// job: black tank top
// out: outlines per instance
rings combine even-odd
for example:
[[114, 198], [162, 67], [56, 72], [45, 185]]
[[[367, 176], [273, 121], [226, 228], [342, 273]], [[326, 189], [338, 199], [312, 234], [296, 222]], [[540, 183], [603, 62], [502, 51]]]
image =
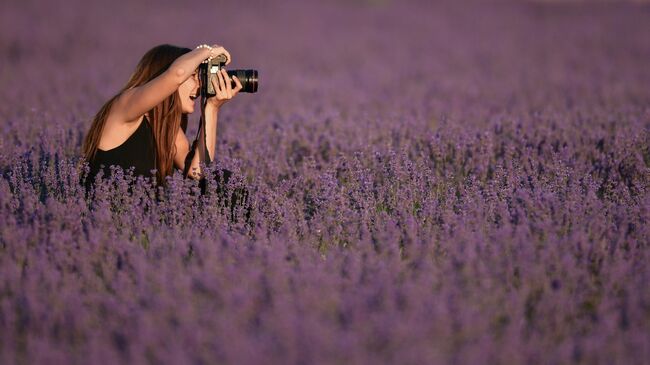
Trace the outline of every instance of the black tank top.
[[106, 151], [98, 149], [95, 156], [89, 164], [90, 168], [89, 174], [86, 180], [86, 188], [89, 188], [94, 181], [97, 174], [103, 169], [105, 176], [110, 176], [110, 171], [109, 166], [119, 166], [126, 171], [131, 168], [134, 168], [133, 175], [138, 176], [153, 177], [154, 175], [151, 170], [156, 169], [155, 141], [153, 132], [145, 115], [142, 121], [134, 133], [130, 136], [121, 145]]

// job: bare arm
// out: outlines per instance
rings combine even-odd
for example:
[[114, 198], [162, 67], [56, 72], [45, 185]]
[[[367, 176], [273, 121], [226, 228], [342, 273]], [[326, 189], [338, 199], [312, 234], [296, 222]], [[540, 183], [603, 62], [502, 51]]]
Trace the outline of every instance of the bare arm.
[[[208, 99], [205, 108], [205, 129], [200, 129], [201, 134], [198, 137], [197, 146], [197, 150], [193, 156], [189, 166], [188, 175], [196, 180], [201, 178], [200, 162], [205, 162], [201, 155], [202, 151], [206, 151], [209, 156], [205, 156], [209, 162], [214, 160], [217, 135], [218, 114], [221, 106], [238, 94], [242, 87], [241, 82], [234, 76], [232, 80], [228, 75], [226, 70], [222, 69], [212, 81], [214, 88], [215, 86], [216, 95]], [[177, 153], [174, 159], [177, 167], [185, 168], [184, 160], [189, 152], [189, 143], [182, 130], [178, 131], [176, 142]], [[237, 86], [233, 89], [231, 85], [233, 80]]]
[[[203, 141], [204, 136], [203, 133], [207, 133], [205, 135], [206, 146], [210, 161], [214, 159], [217, 136], [218, 108], [211, 105], [207, 105], [205, 111], [206, 125], [206, 130], [202, 132], [199, 137], [199, 141]], [[176, 150], [174, 157], [174, 163], [177, 168], [184, 170], [185, 164], [185, 160], [190, 149], [190, 143], [182, 129], [179, 129], [177, 133], [175, 142]], [[195, 179], [199, 179], [201, 176], [200, 163], [200, 153], [195, 153], [190, 164], [189, 176]]]
[[153, 108], [176, 91], [181, 84], [191, 76], [200, 63], [210, 56], [214, 56], [223, 53], [228, 54], [228, 62], [230, 61], [230, 57], [227, 51], [222, 47], [215, 46], [213, 49], [198, 48], [177, 58], [166, 71], [146, 84], [126, 90], [117, 100], [112, 109], [112, 113], [116, 113], [118, 119], [126, 122], [134, 120]]
[[174, 157], [174, 165], [182, 171], [184, 167], [185, 158], [189, 152], [190, 145], [188, 140], [183, 130], [179, 128], [176, 137], [175, 141], [175, 145], [176, 151]]

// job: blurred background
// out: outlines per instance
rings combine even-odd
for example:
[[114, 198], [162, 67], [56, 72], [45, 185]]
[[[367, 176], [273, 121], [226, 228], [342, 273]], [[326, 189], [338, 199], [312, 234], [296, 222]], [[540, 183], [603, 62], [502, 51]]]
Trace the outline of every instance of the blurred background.
[[[0, 363], [213, 363], [366, 363], [409, 364], [432, 363], [648, 363], [650, 221], [650, 7], [646, 1], [459, 1], [391, 0], [173, 1], [3, 0], [0, 4], [0, 264]], [[144, 52], [161, 43], [192, 47], [203, 43], [224, 45], [234, 57], [231, 67], [260, 70], [259, 93], [239, 95], [220, 111], [216, 160], [250, 189], [254, 207], [253, 233], [229, 221], [214, 198], [198, 202], [178, 175], [170, 183], [168, 199], [160, 203], [149, 194], [122, 184], [87, 201], [78, 184], [81, 142], [97, 110], [124, 85]]]
[[[416, 134], [427, 133], [443, 125], [481, 128], [497, 119], [517, 119], [533, 113], [550, 113], [581, 110], [584, 114], [602, 108], [625, 113], [649, 103], [650, 68], [645, 64], [650, 57], [650, 7], [644, 2], [517, 1], [513, 2], [392, 1], [388, 0], [228, 1], [58, 1], [10, 0], [0, 3], [0, 112], [6, 136], [18, 143], [32, 143], [43, 128], [72, 128], [75, 139], [60, 141], [72, 152], [89, 126], [89, 119], [126, 81], [141, 56], [153, 46], [163, 43], [192, 47], [202, 43], [220, 43], [230, 50], [234, 60], [230, 68], [254, 68], [260, 71], [260, 93], [240, 96], [229, 105], [225, 118], [238, 121], [223, 123], [220, 132], [227, 139], [252, 140], [257, 134], [250, 129], [264, 130], [275, 124], [303, 126], [290, 118], [306, 119], [305, 123], [318, 128], [329, 116], [345, 122], [337, 126], [355, 148], [374, 142], [393, 129], [403, 133], [405, 124]], [[647, 116], [642, 110], [635, 109], [638, 116]]]

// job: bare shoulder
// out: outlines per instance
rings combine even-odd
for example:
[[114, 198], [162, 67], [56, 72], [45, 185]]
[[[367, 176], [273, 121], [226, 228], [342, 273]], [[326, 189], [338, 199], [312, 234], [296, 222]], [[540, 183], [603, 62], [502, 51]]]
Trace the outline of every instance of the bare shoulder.
[[122, 119], [119, 114], [110, 112], [107, 117], [100, 139], [98, 146], [99, 149], [106, 151], [117, 147], [126, 141], [137, 129], [142, 121], [143, 121], [144, 115], [139, 116], [137, 119], [127, 121]]
[[134, 92], [135, 88], [131, 88], [123, 91], [117, 98], [110, 109], [109, 115], [107, 119], [107, 122], [111, 121], [116, 124], [130, 124], [136, 122], [140, 120], [142, 116], [139, 116], [135, 118], [126, 116], [126, 105], [129, 99]]

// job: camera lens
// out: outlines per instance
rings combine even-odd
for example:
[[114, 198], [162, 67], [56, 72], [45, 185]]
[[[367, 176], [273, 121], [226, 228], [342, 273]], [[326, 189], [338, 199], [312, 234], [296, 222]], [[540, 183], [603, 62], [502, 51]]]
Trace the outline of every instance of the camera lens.
[[[239, 79], [242, 85], [242, 92], [251, 93], [257, 92], [258, 86], [258, 70], [247, 69], [249, 70], [228, 70], [227, 73], [230, 77], [235, 76]], [[232, 86], [233, 88], [237, 87], [233, 80]]]

